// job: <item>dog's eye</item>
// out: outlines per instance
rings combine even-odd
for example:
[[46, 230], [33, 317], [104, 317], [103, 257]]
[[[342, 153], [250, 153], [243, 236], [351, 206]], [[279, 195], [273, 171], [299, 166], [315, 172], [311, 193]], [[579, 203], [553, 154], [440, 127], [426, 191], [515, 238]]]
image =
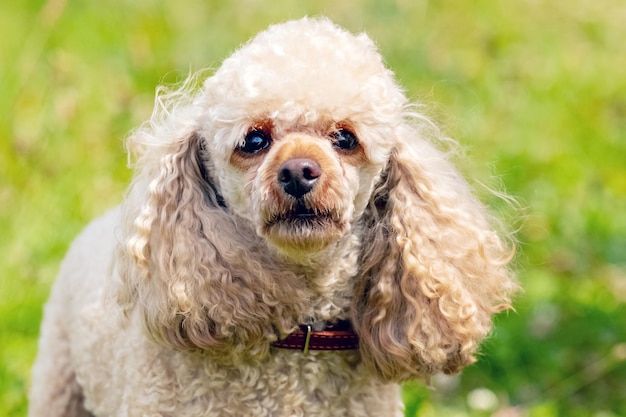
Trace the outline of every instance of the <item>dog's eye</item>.
[[359, 142], [355, 135], [350, 131], [346, 129], [340, 129], [332, 133], [333, 142], [333, 146], [340, 149], [345, 150], [351, 150], [357, 147]]
[[243, 143], [237, 149], [242, 152], [252, 154], [257, 153], [269, 147], [271, 141], [270, 136], [266, 133], [260, 130], [251, 130], [246, 136]]

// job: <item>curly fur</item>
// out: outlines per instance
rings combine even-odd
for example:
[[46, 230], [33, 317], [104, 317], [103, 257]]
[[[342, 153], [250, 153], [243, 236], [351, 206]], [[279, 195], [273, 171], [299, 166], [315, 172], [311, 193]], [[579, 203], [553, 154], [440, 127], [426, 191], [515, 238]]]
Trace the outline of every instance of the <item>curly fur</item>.
[[[491, 330], [493, 314], [508, 308], [516, 286], [508, 267], [513, 252], [485, 209], [443, 153], [423, 138], [421, 132], [429, 122], [412, 108], [372, 42], [365, 34], [354, 36], [324, 19], [304, 19], [273, 26], [236, 51], [197, 91], [192, 80], [176, 91], [158, 94], [152, 119], [130, 137], [128, 144], [136, 159], [136, 172], [123, 205], [91, 224], [75, 241], [64, 262], [46, 308], [30, 399], [30, 416], [401, 416], [398, 382], [443, 372], [453, 373], [472, 363], [478, 346]], [[301, 353], [273, 348], [270, 343], [291, 333], [299, 324], [331, 322], [350, 319], [360, 338], [360, 351]], [[300, 198], [289, 195], [276, 179], [286, 160], [304, 159], [318, 165], [321, 173], [313, 188]], [[241, 151], [247, 133], [258, 130], [272, 138], [268, 148], [256, 153]], [[359, 139], [356, 148], [339, 149], [333, 143], [336, 132], [348, 130]]]

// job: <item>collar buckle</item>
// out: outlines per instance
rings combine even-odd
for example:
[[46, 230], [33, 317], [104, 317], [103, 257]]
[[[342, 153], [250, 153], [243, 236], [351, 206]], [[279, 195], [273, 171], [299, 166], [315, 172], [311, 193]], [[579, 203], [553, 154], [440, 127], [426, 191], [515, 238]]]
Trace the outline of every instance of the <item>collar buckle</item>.
[[332, 324], [327, 324], [323, 330], [315, 331], [312, 324], [301, 325], [297, 330], [293, 332], [283, 339], [271, 343], [271, 347], [283, 349], [300, 350], [306, 355], [311, 350], [335, 351], [342, 350], [356, 350], [359, 346], [359, 341], [358, 336], [348, 321], [342, 321]]

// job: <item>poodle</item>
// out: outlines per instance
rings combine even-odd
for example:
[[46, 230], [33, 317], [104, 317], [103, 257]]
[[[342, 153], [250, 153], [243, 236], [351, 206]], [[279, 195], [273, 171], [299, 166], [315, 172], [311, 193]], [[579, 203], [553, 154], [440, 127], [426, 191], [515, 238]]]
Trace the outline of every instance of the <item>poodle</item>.
[[197, 89], [191, 80], [175, 91], [159, 89], [152, 119], [129, 136], [128, 145], [136, 172], [122, 204], [90, 224], [72, 244], [46, 306], [30, 395], [30, 416], [402, 416], [400, 382], [456, 372], [474, 362], [479, 343], [491, 332], [493, 314], [509, 308], [517, 285], [510, 268], [513, 244], [440, 149], [427, 140], [437, 129], [410, 104], [367, 34], [354, 35], [323, 18], [306, 18], [269, 27], [235, 52]]

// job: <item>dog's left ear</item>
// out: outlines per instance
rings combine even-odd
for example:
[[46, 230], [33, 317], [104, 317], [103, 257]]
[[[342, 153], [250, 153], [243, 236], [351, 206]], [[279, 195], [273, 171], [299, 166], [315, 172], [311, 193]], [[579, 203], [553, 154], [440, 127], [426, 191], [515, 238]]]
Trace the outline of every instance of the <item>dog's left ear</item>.
[[403, 124], [397, 131], [397, 144], [363, 217], [365, 233], [360, 265], [360, 278], [353, 306], [353, 321], [361, 341], [361, 353], [365, 363], [386, 381], [400, 381], [417, 377], [427, 377], [438, 372], [453, 373], [474, 362], [474, 354], [479, 344], [492, 329], [492, 314], [510, 308], [510, 297], [517, 287], [507, 266], [514, 252], [494, 230], [485, 209], [472, 194], [468, 186], [442, 153], [421, 139], [413, 128]]

